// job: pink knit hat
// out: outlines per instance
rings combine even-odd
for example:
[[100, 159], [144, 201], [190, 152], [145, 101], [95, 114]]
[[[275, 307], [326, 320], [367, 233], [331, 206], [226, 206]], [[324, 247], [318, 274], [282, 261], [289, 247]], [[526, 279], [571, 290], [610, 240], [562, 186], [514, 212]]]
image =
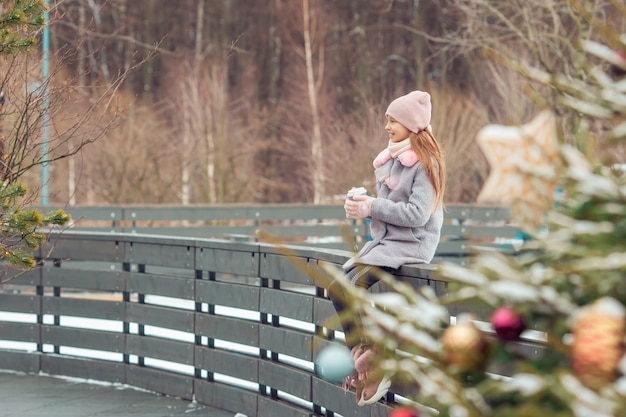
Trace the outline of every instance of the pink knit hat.
[[409, 130], [416, 133], [424, 129], [430, 124], [432, 107], [429, 93], [415, 90], [392, 101], [387, 110], [386, 115], [390, 116], [399, 122]]

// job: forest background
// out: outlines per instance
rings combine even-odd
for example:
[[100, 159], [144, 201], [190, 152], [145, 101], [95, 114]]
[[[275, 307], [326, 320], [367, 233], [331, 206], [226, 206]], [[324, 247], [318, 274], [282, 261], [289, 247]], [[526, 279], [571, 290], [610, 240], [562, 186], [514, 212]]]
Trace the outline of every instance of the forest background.
[[489, 123], [518, 125], [528, 121], [544, 106], [556, 110], [566, 138], [584, 149], [621, 162], [623, 153], [618, 147], [604, 147], [604, 126], [586, 126], [581, 116], [558, 107], [556, 94], [545, 85], [535, 85], [518, 71], [520, 64], [543, 69], [549, 73], [582, 74], [585, 64], [579, 41], [596, 37], [589, 19], [600, 18], [624, 33], [626, 24], [613, 10], [620, 1], [524, 0], [175, 0], [49, 0], [49, 46], [25, 56], [4, 57], [2, 125], [6, 148], [4, 177], [19, 178], [36, 194], [42, 185], [41, 162], [47, 161], [49, 204], [74, 205], [126, 204], [283, 203], [336, 203], [349, 187], [363, 185], [374, 192], [372, 158], [387, 145], [383, 113], [391, 99], [415, 89], [430, 91], [433, 101], [433, 129], [446, 155], [448, 174], [447, 202], [473, 202], [488, 174], [488, 166], [475, 141], [477, 131]]

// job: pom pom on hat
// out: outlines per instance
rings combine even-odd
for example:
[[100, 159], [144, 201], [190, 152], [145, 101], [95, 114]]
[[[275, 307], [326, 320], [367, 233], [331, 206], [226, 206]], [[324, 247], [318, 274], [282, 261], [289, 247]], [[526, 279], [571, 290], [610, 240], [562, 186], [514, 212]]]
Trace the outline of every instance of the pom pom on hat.
[[399, 122], [411, 131], [416, 133], [427, 128], [430, 124], [432, 107], [429, 93], [416, 90], [398, 98], [391, 102], [387, 109], [386, 114]]

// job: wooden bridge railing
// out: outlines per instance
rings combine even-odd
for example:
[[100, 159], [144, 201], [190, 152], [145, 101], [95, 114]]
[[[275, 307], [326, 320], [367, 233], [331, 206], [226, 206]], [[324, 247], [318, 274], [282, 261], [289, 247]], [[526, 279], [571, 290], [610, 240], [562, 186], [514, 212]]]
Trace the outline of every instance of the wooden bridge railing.
[[[339, 226], [346, 223], [341, 206], [308, 208], [282, 206], [274, 213], [246, 207], [166, 207], [68, 208], [76, 223], [68, 230], [50, 235], [50, 243], [40, 249], [41, 266], [0, 288], [0, 368], [118, 382], [252, 416], [308, 417], [313, 416], [387, 416], [391, 407], [408, 392], [406, 387], [393, 386], [386, 403], [364, 408], [356, 407], [353, 395], [346, 395], [338, 384], [321, 380], [312, 369], [319, 350], [341, 334], [325, 289], [312, 279], [321, 264], [342, 265], [352, 252], [319, 246], [289, 246], [289, 257], [281, 248], [262, 242], [196, 238], [192, 234], [231, 235], [234, 230], [252, 237], [260, 227], [278, 226], [270, 232], [289, 244], [295, 229], [307, 236], [320, 225], [325, 226], [319, 236], [340, 236]], [[467, 263], [474, 245], [498, 246], [517, 238], [517, 230], [508, 224], [508, 211], [493, 207], [450, 206], [437, 258]], [[440, 295], [446, 292], [447, 283], [435, 278], [435, 265], [406, 265], [396, 277], [417, 286], [429, 285]], [[361, 237], [365, 231], [360, 224], [351, 229]], [[244, 222], [252, 222], [248, 229], [236, 229]], [[528, 350], [539, 351], [532, 343], [525, 343]], [[181, 232], [185, 237], [172, 236]]]
[[[351, 252], [315, 248], [293, 247], [288, 255], [279, 248], [261, 243], [139, 235], [65, 231], [51, 235], [50, 244], [41, 248], [42, 266], [0, 288], [0, 368], [118, 382], [256, 417], [365, 416], [386, 416], [404, 388], [394, 387], [385, 404], [362, 408], [356, 406], [353, 395], [346, 395], [340, 385], [320, 379], [312, 370], [318, 351], [338, 335], [333, 306], [322, 288], [311, 278], [322, 263], [341, 265]], [[417, 285], [430, 285], [440, 294], [445, 291], [446, 283], [432, 279], [433, 266], [405, 266], [397, 277]]]
[[[132, 233], [207, 238], [225, 238], [242, 241], [258, 241], [258, 231], [262, 230], [284, 243], [312, 247], [355, 251], [368, 239], [369, 229], [367, 222], [346, 219], [343, 205], [270, 204], [266, 205], [197, 205], [187, 206], [165, 205], [137, 206], [91, 206], [63, 207], [73, 218], [71, 229], [87, 231], [103, 231], [115, 233]], [[520, 232], [509, 223], [509, 209], [496, 206], [487, 206], [452, 204], [447, 206], [441, 241], [434, 262], [451, 261], [466, 265], [475, 245], [507, 248], [520, 242]], [[37, 207], [43, 211], [55, 207]]]

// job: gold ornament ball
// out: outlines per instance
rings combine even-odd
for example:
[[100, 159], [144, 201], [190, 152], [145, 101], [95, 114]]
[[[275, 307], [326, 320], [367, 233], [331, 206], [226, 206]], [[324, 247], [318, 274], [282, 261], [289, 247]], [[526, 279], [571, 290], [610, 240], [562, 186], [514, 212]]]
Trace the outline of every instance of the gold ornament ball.
[[613, 382], [619, 375], [618, 370], [619, 363], [624, 353], [624, 343], [625, 323], [623, 318], [591, 310], [580, 316], [572, 330], [574, 340], [572, 346], [572, 368], [574, 373], [584, 384], [593, 389], [598, 389], [609, 383]]
[[462, 322], [447, 328], [444, 332], [441, 339], [443, 349], [444, 361], [449, 365], [456, 368], [460, 371], [464, 372], [473, 370], [481, 366], [486, 361], [486, 352], [488, 344], [484, 335], [472, 322]]

